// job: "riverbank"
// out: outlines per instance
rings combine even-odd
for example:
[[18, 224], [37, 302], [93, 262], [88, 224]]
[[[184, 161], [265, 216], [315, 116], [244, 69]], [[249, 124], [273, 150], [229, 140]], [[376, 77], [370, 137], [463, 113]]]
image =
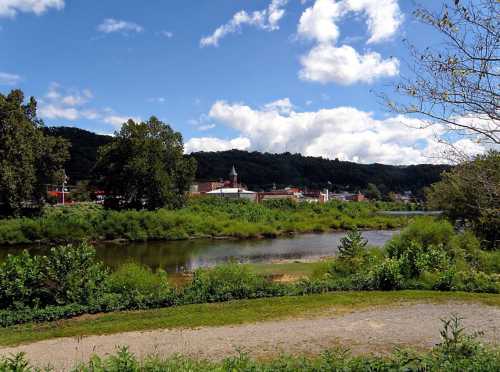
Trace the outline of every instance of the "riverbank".
[[85, 204], [61, 207], [48, 207], [40, 218], [21, 218], [0, 220], [0, 246], [40, 243], [49, 244], [71, 242], [83, 240], [98, 242], [118, 240], [134, 242], [147, 241], [172, 241], [205, 238], [224, 239], [228, 238], [243, 239], [252, 239], [283, 236], [300, 233], [342, 230], [350, 230], [355, 227], [366, 229], [392, 229], [404, 227], [411, 218], [404, 216], [386, 216], [377, 214], [384, 205], [369, 202], [351, 203], [334, 201], [323, 204], [295, 203], [288, 201], [277, 201], [259, 204], [238, 200], [233, 201], [208, 198], [192, 199], [186, 207], [175, 211], [161, 209], [156, 211], [111, 211], [94, 204]]

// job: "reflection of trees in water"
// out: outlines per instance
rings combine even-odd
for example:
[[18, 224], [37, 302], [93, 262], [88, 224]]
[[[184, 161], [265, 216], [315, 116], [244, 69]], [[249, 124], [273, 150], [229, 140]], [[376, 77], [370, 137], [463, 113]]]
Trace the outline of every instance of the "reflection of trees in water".
[[[101, 243], [95, 246], [98, 258], [102, 260], [111, 268], [115, 268], [128, 261], [135, 261], [151, 267], [153, 270], [162, 269], [172, 273], [187, 271], [191, 271], [197, 268], [210, 266], [233, 259], [239, 262], [267, 262], [274, 259], [289, 259], [312, 258], [335, 254], [340, 239], [345, 234], [341, 232], [299, 235], [292, 238], [284, 238], [260, 240], [197, 240], [175, 241], [163, 241], [140, 243]], [[383, 245], [393, 235], [395, 231], [364, 231], [363, 235], [371, 245]], [[44, 254], [49, 248], [41, 246], [21, 246], [0, 248], [0, 262], [9, 254], [19, 254], [24, 249], [29, 248], [33, 254]]]

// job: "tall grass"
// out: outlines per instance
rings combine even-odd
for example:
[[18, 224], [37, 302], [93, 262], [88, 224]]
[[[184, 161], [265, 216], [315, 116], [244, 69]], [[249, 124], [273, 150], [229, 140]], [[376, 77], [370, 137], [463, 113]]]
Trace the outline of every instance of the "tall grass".
[[0, 219], [0, 245], [24, 244], [36, 242], [72, 242], [84, 239], [96, 241], [122, 239], [132, 241], [165, 240], [179, 240], [200, 237], [229, 237], [245, 239], [263, 237], [274, 237], [282, 234], [312, 232], [322, 232], [334, 229], [351, 229], [355, 227], [377, 229], [386, 229], [404, 226], [409, 220], [405, 217], [383, 216], [377, 214], [377, 205], [370, 203], [350, 203], [334, 201], [324, 204], [297, 203], [289, 201], [274, 201], [258, 204], [243, 200], [229, 200], [214, 198], [193, 198], [185, 208], [176, 211], [162, 209], [155, 211], [109, 211], [92, 204], [58, 207], [48, 207], [40, 218]]

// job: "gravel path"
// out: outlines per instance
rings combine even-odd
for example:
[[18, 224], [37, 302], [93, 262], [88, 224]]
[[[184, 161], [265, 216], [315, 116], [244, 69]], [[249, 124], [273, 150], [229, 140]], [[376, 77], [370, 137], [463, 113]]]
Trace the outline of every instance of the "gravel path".
[[64, 338], [44, 341], [12, 348], [0, 348], [0, 355], [7, 355], [11, 353], [25, 352], [33, 364], [42, 367], [50, 364], [58, 371], [69, 370], [77, 361], [88, 360], [92, 354], [106, 355], [115, 352], [118, 345], [128, 345], [131, 351], [140, 356], [157, 353], [163, 356], [178, 354], [199, 358], [219, 359], [235, 353], [238, 350], [248, 352], [254, 356], [268, 356], [282, 352], [295, 353], [316, 353], [330, 347], [342, 345], [350, 348], [355, 353], [364, 353], [369, 352], [382, 353], [391, 351], [395, 346], [411, 346], [419, 348], [430, 348], [439, 341], [440, 319], [456, 314], [464, 317], [464, 324], [469, 331], [480, 330], [485, 332], [485, 341], [500, 344], [500, 308], [476, 304], [447, 303], [449, 304], [418, 304], [358, 311], [342, 316], [323, 316], [319, 318], [281, 320], [242, 325], [188, 329], [159, 330], [77, 338]]

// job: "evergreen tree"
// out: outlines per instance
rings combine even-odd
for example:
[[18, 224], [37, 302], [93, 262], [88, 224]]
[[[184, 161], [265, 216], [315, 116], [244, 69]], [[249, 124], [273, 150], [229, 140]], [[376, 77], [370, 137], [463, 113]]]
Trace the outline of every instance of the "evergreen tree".
[[340, 243], [338, 246], [339, 257], [342, 259], [348, 259], [353, 258], [360, 254], [364, 249], [368, 243], [366, 239], [364, 239], [362, 235], [357, 228], [355, 228], [348, 232], [345, 237], [341, 238]]

